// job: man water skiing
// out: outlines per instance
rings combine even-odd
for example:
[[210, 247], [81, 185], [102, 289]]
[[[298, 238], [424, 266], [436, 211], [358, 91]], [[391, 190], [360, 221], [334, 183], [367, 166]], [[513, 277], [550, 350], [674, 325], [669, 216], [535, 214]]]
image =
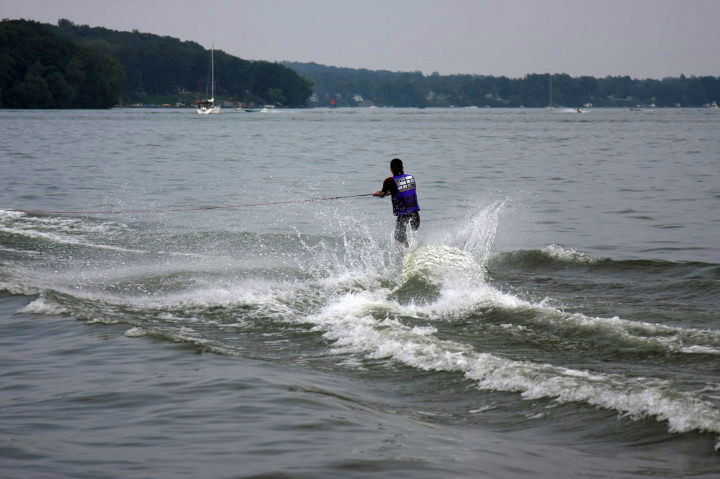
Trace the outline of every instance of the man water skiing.
[[381, 198], [391, 194], [393, 213], [397, 216], [396, 225], [394, 236], [397, 241], [409, 247], [406, 231], [409, 224], [413, 230], [418, 230], [420, 223], [419, 209], [416, 192], [416, 183], [413, 176], [404, 174], [403, 164], [400, 159], [394, 158], [390, 163], [390, 170], [394, 176], [386, 178], [381, 189], [372, 195]]

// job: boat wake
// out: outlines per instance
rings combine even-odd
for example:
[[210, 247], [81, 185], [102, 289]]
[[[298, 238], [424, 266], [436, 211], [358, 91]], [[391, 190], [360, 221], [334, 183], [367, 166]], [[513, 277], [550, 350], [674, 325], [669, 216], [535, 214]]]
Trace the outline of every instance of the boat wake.
[[[720, 354], [720, 330], [688, 327], [573, 311], [572, 305], [557, 306], [551, 298], [538, 301], [497, 280], [497, 276], [519, 273], [529, 276], [579, 270], [586, 275], [647, 275], [649, 271], [684, 280], [705, 281], [705, 288], [718, 288], [719, 266], [601, 259], [560, 247], [490, 254], [504, 203], [497, 202], [478, 211], [439, 243], [414, 245], [404, 254], [390, 252], [361, 224], [348, 224], [342, 235], [326, 236], [214, 232], [164, 235], [102, 220], [69, 219], [0, 213], [0, 289], [10, 294], [31, 296], [20, 314], [68, 316], [93, 324], [126, 324], [128, 337], [148, 337], [191, 344], [197, 349], [222, 354], [290, 362], [308, 366], [381, 360], [420, 370], [459, 374], [480, 390], [519, 394], [524, 399], [546, 398], [561, 403], [577, 403], [612, 410], [634, 419], [649, 418], [667, 422], [668, 431], [680, 433], [696, 431], [720, 434], [720, 397], [711, 386], [684, 381], [682, 375], [666, 371], [686, 367], [690, 358], [713, 358]], [[654, 368], [647, 365], [658, 357], [666, 361]]]

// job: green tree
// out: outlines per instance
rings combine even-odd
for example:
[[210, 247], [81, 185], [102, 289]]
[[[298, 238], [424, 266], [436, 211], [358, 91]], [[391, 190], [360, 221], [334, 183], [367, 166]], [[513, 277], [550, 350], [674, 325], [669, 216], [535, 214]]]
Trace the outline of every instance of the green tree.
[[0, 21], [0, 91], [3, 106], [14, 108], [109, 108], [117, 102], [123, 77], [122, 67], [111, 58], [80, 47], [50, 32], [46, 26], [36, 22], [22, 20]]
[[3, 103], [10, 107], [23, 108], [50, 108], [54, 106], [52, 93], [51, 93], [46, 80], [41, 76], [35, 72], [29, 71], [25, 76], [22, 82], [18, 83], [10, 88], [9, 95]]
[[75, 88], [68, 83], [63, 73], [55, 71], [48, 75], [47, 80], [48, 87], [54, 99], [54, 107], [59, 108], [70, 108], [74, 105], [77, 94]]
[[695, 77], [691, 77], [687, 83], [686, 92], [686, 96], [690, 104], [701, 105], [707, 103], [708, 100], [708, 96], [705, 84], [700, 78]]
[[[177, 95], [181, 92], [194, 92], [199, 96], [205, 96], [210, 79], [210, 52], [197, 43], [135, 31], [124, 32], [75, 24], [68, 20], [60, 20], [52, 30], [76, 43], [95, 51], [110, 54], [123, 66], [126, 73], [123, 85], [123, 96], [131, 101], [142, 101], [146, 95], [159, 96]], [[304, 106], [312, 91], [305, 80], [292, 70], [276, 63], [247, 61], [228, 54], [219, 49], [214, 51], [215, 62], [216, 96], [221, 99], [233, 99], [243, 101], [269, 103], [273, 101], [269, 96], [269, 91], [286, 106]], [[279, 88], [281, 96], [276, 93]]]
[[277, 105], [282, 105], [285, 100], [285, 97], [282, 89], [278, 88], [270, 88], [267, 92], [266, 96], [272, 104]]

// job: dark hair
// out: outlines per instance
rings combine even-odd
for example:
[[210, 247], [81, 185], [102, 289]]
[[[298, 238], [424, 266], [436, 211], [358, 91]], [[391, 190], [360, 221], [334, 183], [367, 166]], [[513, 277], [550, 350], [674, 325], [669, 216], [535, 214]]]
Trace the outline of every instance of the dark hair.
[[402, 161], [398, 158], [395, 158], [391, 160], [390, 165], [391, 172], [396, 175], [404, 174], [404, 170]]

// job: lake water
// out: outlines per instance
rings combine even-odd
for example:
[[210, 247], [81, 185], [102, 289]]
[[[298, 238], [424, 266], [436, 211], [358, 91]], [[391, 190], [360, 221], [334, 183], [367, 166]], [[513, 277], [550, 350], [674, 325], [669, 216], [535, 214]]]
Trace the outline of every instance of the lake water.
[[[199, 116], [192, 110], [117, 109], [106, 111], [0, 111], [0, 476], [16, 478], [326, 478], [717, 477], [720, 471], [720, 201], [720, 112], [708, 109], [621, 110], [439, 109], [315, 109]], [[379, 189], [395, 156], [417, 180], [422, 223], [407, 250], [394, 244], [391, 201], [362, 195]]]

